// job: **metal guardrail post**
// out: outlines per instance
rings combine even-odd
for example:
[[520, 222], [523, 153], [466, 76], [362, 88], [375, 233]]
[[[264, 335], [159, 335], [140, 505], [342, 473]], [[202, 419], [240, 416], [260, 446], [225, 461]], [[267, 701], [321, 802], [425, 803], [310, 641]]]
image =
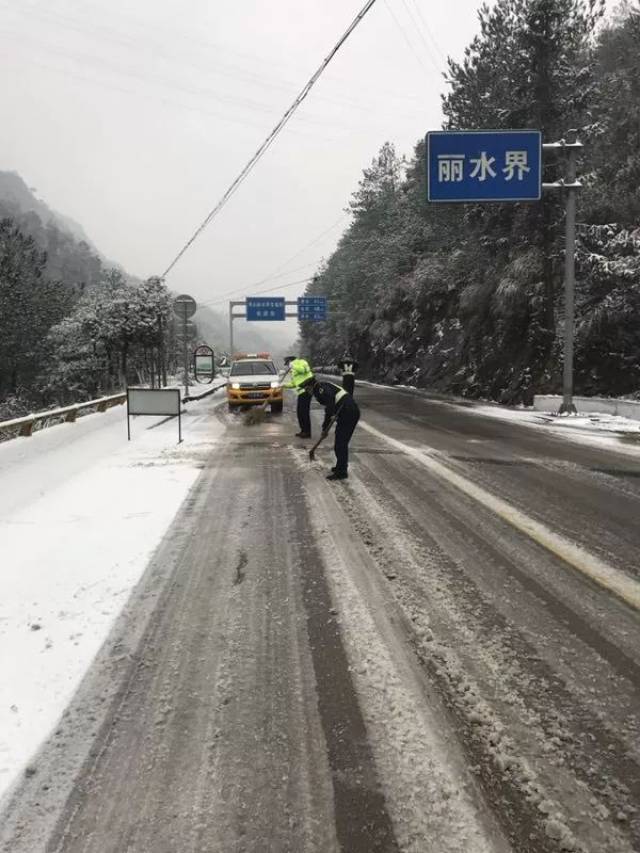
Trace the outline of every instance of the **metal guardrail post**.
[[28, 437], [32, 435], [33, 427], [35, 423], [35, 419], [24, 422], [19, 431], [20, 436]]

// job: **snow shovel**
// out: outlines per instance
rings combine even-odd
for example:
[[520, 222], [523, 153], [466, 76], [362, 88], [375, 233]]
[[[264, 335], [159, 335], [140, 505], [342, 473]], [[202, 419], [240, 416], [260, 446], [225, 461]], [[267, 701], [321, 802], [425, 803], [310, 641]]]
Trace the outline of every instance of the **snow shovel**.
[[309, 460], [314, 462], [316, 450], [319, 446], [328, 436], [330, 430], [335, 420], [335, 416], [330, 419], [330, 420], [326, 430], [323, 432], [318, 440], [310, 450], [309, 453]]

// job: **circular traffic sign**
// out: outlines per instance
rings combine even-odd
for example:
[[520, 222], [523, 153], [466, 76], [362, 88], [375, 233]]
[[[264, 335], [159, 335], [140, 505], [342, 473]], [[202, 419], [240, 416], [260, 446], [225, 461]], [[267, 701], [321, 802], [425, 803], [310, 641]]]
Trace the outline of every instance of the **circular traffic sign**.
[[188, 318], [194, 315], [197, 309], [197, 304], [193, 297], [186, 294], [182, 294], [177, 296], [173, 303], [173, 310], [176, 315], [181, 318]]

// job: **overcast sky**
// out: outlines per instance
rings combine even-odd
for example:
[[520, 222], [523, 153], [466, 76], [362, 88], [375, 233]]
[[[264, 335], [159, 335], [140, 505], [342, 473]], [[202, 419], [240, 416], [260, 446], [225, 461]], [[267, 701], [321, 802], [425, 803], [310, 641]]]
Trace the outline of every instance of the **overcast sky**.
[[[0, 0], [1, 19], [0, 169], [17, 171], [45, 202], [79, 222], [101, 252], [141, 278], [162, 272], [232, 181], [365, 2], [359, 0], [43, 0]], [[477, 29], [476, 0], [378, 0], [327, 70], [297, 114], [229, 204], [168, 276], [168, 285], [224, 311], [231, 290], [238, 299], [272, 285], [272, 293], [295, 297], [305, 285], [283, 286], [311, 275], [320, 259], [329, 255], [347, 221], [343, 211], [362, 173], [385, 140], [393, 141], [400, 153], [410, 154], [417, 139], [441, 124], [440, 96], [447, 54], [459, 58]]]

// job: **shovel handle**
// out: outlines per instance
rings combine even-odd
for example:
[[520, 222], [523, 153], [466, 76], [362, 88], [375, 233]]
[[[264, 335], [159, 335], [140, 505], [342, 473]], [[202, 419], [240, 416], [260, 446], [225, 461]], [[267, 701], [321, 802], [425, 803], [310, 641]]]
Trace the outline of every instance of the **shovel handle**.
[[315, 455], [316, 450], [323, 441], [327, 438], [332, 425], [335, 419], [335, 417], [330, 420], [326, 430], [323, 432], [318, 440], [309, 452], [309, 457], [310, 461], [314, 461]]

